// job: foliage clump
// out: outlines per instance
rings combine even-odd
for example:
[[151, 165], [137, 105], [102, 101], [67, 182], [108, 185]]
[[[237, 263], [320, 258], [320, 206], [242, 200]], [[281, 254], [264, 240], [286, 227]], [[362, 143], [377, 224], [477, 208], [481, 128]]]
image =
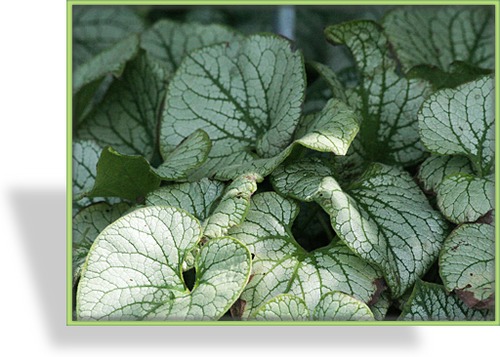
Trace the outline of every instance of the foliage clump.
[[275, 12], [256, 9], [245, 16], [239, 8], [193, 8], [189, 9], [73, 6], [73, 265], [75, 301], [74, 312], [77, 320], [325, 320], [329, 321], [410, 320], [493, 320], [494, 314], [495, 279], [494, 192], [494, 15], [489, 7], [392, 8], [381, 18], [380, 7], [364, 7], [371, 19], [363, 20], [358, 13], [311, 7], [296, 7], [293, 40], [271, 33]]

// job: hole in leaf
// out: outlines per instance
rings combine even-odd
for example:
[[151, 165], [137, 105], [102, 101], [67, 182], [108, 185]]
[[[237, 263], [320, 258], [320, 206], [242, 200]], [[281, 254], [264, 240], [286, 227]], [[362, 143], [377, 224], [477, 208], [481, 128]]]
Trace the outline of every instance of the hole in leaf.
[[186, 286], [191, 292], [193, 289], [196, 277], [196, 273], [194, 268], [192, 268], [183, 272], [183, 279]]
[[270, 176], [267, 176], [263, 181], [258, 184], [257, 189], [253, 196], [257, 195], [258, 193], [274, 191], [274, 189], [270, 180]]
[[300, 211], [292, 227], [292, 233], [298, 244], [308, 252], [327, 246], [332, 240], [337, 239], [333, 230], [330, 224], [330, 218], [322, 208], [318, 204], [311, 202], [312, 203], [303, 202], [300, 206]]

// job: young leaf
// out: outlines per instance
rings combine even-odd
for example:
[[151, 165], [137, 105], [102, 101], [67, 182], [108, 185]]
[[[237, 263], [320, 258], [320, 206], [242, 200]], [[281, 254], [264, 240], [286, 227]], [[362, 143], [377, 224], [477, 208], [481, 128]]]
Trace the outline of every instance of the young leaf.
[[224, 189], [224, 184], [220, 182], [211, 180], [204, 178], [197, 182], [188, 183], [165, 186], [157, 190], [150, 193], [146, 198], [146, 205], [172, 205], [183, 209], [192, 214], [202, 222], [204, 236], [210, 238], [220, 237], [225, 236], [230, 228], [239, 224], [243, 221], [247, 213], [250, 203], [250, 198], [257, 188], [256, 176], [240, 176]]
[[108, 74], [112, 74], [116, 76], [121, 74], [127, 62], [137, 54], [139, 47], [139, 39], [137, 35], [132, 35], [119, 42], [115, 45], [99, 54], [75, 69], [73, 76], [73, 94], [77, 93], [82, 87], [103, 77]]
[[483, 178], [479, 178], [469, 174], [457, 174], [445, 177], [437, 189], [437, 204], [440, 210], [448, 220], [458, 224], [466, 222], [474, 222], [487, 213], [494, 209], [494, 197], [495, 189], [493, 175]]
[[357, 89], [361, 102], [360, 112], [362, 116], [360, 131], [358, 136], [359, 142], [363, 149], [361, 152], [365, 160], [408, 166], [417, 162], [424, 157], [425, 151], [419, 139], [416, 115], [418, 110], [426, 96], [430, 94], [431, 86], [427, 82], [417, 79], [407, 79], [397, 74], [397, 63], [389, 52], [390, 44], [378, 24], [371, 21], [354, 21], [326, 27], [325, 34], [328, 40], [334, 44], [345, 44], [351, 51], [356, 62], [360, 76], [360, 85]]
[[383, 272], [393, 297], [399, 297], [422, 276], [436, 259], [447, 233], [447, 224], [438, 212], [434, 211], [421, 191], [409, 175], [400, 169], [390, 167], [380, 164], [373, 164], [360, 179], [343, 189], [331, 175], [314, 178], [314, 172], [329, 172], [320, 163], [300, 163], [277, 170], [273, 175], [273, 183], [276, 190], [282, 194], [306, 201], [314, 200], [321, 205], [330, 216], [332, 226], [339, 237], [354, 251], [364, 259], [379, 266]]
[[119, 219], [104, 230], [97, 238], [91, 250], [78, 288], [77, 299], [77, 312], [79, 320], [184, 320], [219, 319], [237, 298], [248, 280], [251, 268], [251, 258], [248, 249], [236, 240], [226, 237], [211, 240], [202, 247], [196, 259], [196, 280], [192, 292], [188, 290], [184, 283], [182, 275], [182, 264], [184, 259], [200, 240], [202, 232], [198, 220], [179, 208], [158, 206], [141, 208]]
[[449, 6], [438, 8], [434, 7], [415, 7], [411, 8], [405, 7], [393, 10], [386, 15], [383, 20], [383, 26], [405, 70], [409, 69], [417, 65], [424, 64], [432, 65], [444, 70], [448, 70], [453, 61], [464, 61], [471, 65], [493, 69], [495, 61], [494, 48], [494, 12], [486, 7], [465, 7]]
[[455, 296], [447, 293], [443, 286], [424, 282], [417, 280], [413, 292], [404, 307], [399, 320], [422, 321], [465, 321], [488, 320], [492, 320], [493, 316], [487, 311], [470, 309], [459, 299]]
[[266, 192], [254, 196], [245, 221], [240, 225], [231, 229], [229, 234], [243, 242], [254, 255], [252, 278], [239, 299], [246, 302], [240, 317], [247, 318], [251, 315], [266, 301], [280, 294], [290, 294], [295, 295], [303, 299], [309, 310], [314, 309], [320, 300], [321, 296], [331, 291], [341, 291], [353, 296], [367, 303], [377, 291], [376, 280], [380, 277], [380, 273], [373, 267], [355, 255], [345, 246], [338, 242], [332, 242], [329, 246], [309, 252], [300, 247], [290, 233], [290, 228], [298, 212], [298, 205], [294, 202], [280, 196], [273, 192]]
[[473, 170], [470, 162], [467, 158], [462, 156], [433, 155], [428, 158], [420, 165], [418, 175], [419, 180], [422, 182], [425, 190], [435, 192], [437, 187], [443, 180], [447, 176], [458, 173], [472, 174]]
[[252, 195], [257, 189], [257, 179], [255, 176], [248, 175], [237, 178], [229, 185], [222, 196], [220, 201], [211, 214], [204, 223], [204, 236], [211, 238], [225, 236], [230, 228], [238, 225], [244, 220], [250, 205], [250, 199]]
[[165, 72], [172, 75], [177, 69], [185, 56], [197, 49], [207, 46], [220, 43], [231, 42], [241, 39], [241, 35], [237, 32], [227, 27], [215, 24], [209, 25], [204, 25], [196, 23], [181, 23], [166, 19], [157, 22], [150, 28], [141, 35], [141, 47], [146, 50], [151, 57], [158, 61], [158, 63], [165, 67]]
[[121, 77], [113, 82], [102, 102], [96, 107], [94, 112], [86, 119], [78, 129], [77, 136], [84, 139], [92, 139], [102, 146], [111, 146], [121, 154], [132, 155], [141, 155], [149, 160], [153, 159], [157, 150], [157, 127], [165, 92], [165, 74], [161, 68], [153, 62], [142, 52], [133, 60], [128, 63]]
[[440, 274], [445, 287], [449, 291], [455, 291], [458, 297], [466, 303], [469, 307], [477, 308], [494, 307], [495, 279], [495, 258], [494, 254], [495, 242], [495, 236], [494, 227], [488, 224], [464, 224], [455, 229], [446, 240], [439, 258]]
[[494, 129], [495, 118], [494, 109], [494, 82], [492, 77], [487, 76], [475, 81], [464, 84], [454, 89], [443, 89], [431, 95], [423, 104], [418, 116], [421, 137], [424, 144], [432, 153], [443, 155], [464, 155], [471, 161], [477, 174], [482, 177], [490, 173], [494, 164], [494, 157], [495, 151], [494, 138], [495, 134]]
[[173, 151], [169, 153], [165, 160], [158, 168], [154, 170], [163, 180], [175, 181], [188, 179], [188, 174], [192, 171], [197, 168], [205, 162], [211, 149], [211, 142], [208, 136], [204, 131], [199, 129], [182, 141]]
[[113, 205], [103, 202], [99, 202], [83, 209], [76, 214], [73, 219], [72, 243], [73, 245], [72, 264], [73, 274], [84, 262], [91, 246], [98, 235], [105, 227], [119, 218], [130, 208], [130, 204], [126, 203], [120, 203]]
[[186, 57], [175, 74], [169, 86], [161, 125], [160, 142], [160, 149], [164, 156], [185, 137], [197, 129], [203, 129], [209, 136], [212, 142], [212, 149], [204, 166], [208, 172], [224, 161], [234, 162], [236, 157], [241, 158], [242, 154], [248, 158], [248, 153], [254, 150], [260, 157], [272, 157], [288, 146], [299, 118], [304, 95], [305, 81], [303, 61], [299, 52], [292, 52], [290, 45], [286, 40], [270, 35], [253, 35], [239, 42], [209, 46], [193, 52]]
[[158, 188], [161, 180], [151, 168], [148, 162], [141, 156], [129, 156], [120, 154], [110, 147], [103, 149], [97, 165], [97, 171], [95, 183], [92, 189], [85, 194], [88, 197], [119, 197], [130, 200], [139, 202], [143, 200], [146, 194]]
[[142, 20], [129, 8], [121, 6], [73, 6], [73, 13], [72, 29], [73, 39], [72, 51], [74, 69], [131, 34], [140, 32], [143, 28]]

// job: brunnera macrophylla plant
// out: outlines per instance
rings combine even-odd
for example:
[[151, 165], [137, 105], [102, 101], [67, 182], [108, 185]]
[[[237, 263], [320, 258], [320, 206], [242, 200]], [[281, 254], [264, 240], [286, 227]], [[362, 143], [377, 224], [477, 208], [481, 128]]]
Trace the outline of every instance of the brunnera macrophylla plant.
[[[494, 183], [495, 157], [494, 134], [494, 16], [488, 7], [396, 8], [377, 22], [370, 20], [334, 21], [324, 16], [324, 32], [301, 31], [304, 17], [321, 18], [311, 10], [297, 9], [297, 42], [269, 32], [224, 24], [224, 9], [201, 22], [195, 8], [185, 11], [185, 20], [138, 15], [132, 7], [74, 7], [73, 12], [73, 247], [74, 315], [77, 320], [245, 320], [272, 321], [494, 320], [495, 282]], [[338, 72], [322, 56], [307, 57], [321, 49], [348, 53], [349, 66]]]

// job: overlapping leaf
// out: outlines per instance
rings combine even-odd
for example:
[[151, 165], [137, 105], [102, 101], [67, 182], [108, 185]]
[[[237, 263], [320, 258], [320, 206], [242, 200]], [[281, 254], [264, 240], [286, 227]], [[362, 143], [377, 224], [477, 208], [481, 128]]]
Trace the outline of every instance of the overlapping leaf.
[[428, 158], [420, 165], [418, 175], [419, 180], [421, 181], [425, 190], [428, 191], [436, 192], [437, 186], [442, 182], [445, 177], [458, 173], [468, 174], [472, 174], [473, 170], [470, 162], [467, 158], [462, 156], [433, 155]]
[[160, 20], [142, 34], [141, 39], [141, 47], [144, 49], [165, 68], [166, 73], [172, 74], [176, 71], [184, 57], [191, 52], [199, 48], [219, 43], [236, 41], [243, 37], [237, 32], [227, 27], [215, 24], [211, 25], [204, 25], [197, 23], [181, 23], [170, 20]]
[[351, 321], [374, 320], [373, 314], [368, 306], [362, 302], [346, 294], [336, 291], [324, 294], [317, 305], [312, 312], [307, 307], [303, 299], [294, 295], [286, 294], [282, 294], [275, 297], [265, 303], [253, 314], [252, 318], [269, 321], [276, 320], [313, 320], [342, 321]]
[[116, 76], [120, 75], [124, 68], [126, 63], [137, 54], [139, 47], [139, 39], [137, 35], [132, 35], [119, 42], [115, 45], [105, 50], [75, 69], [72, 79], [73, 81], [73, 94], [77, 93], [81, 88], [103, 77], [108, 74], [112, 74]]
[[72, 49], [73, 59], [73, 66], [76, 68], [93, 57], [97, 55], [131, 34], [140, 32], [143, 28], [143, 23], [139, 16], [129, 8], [121, 6], [74, 6], [72, 27], [73, 41]]
[[440, 272], [445, 288], [449, 291], [454, 291], [469, 307], [482, 308], [494, 306], [495, 278], [495, 234], [494, 227], [488, 224], [464, 224], [455, 229], [446, 240], [441, 254], [439, 260], [440, 268]]
[[333, 242], [326, 247], [307, 252], [297, 244], [290, 232], [290, 228], [297, 214], [298, 206], [295, 202], [284, 198], [273, 192], [266, 192], [253, 197], [250, 209], [244, 222], [240, 226], [230, 229], [229, 234], [243, 242], [254, 255], [252, 274], [252, 278], [240, 297], [242, 307], [239, 312], [244, 319], [253, 313], [266, 301], [281, 294], [291, 294], [302, 298], [309, 310], [314, 309], [324, 294], [333, 291], [339, 291], [349, 294], [366, 303], [370, 302], [377, 292], [376, 280], [381, 276], [375, 268], [355, 255], [344, 245], [338, 242]]
[[73, 247], [72, 263], [73, 275], [78, 270], [85, 260], [92, 244], [100, 232], [108, 225], [116, 220], [124, 214], [131, 206], [127, 203], [120, 203], [112, 205], [105, 202], [101, 202], [89, 206], [83, 209], [76, 214], [73, 219], [72, 243]]
[[97, 172], [97, 165], [102, 149], [98, 144], [91, 140], [83, 140], [81, 141], [74, 141], [72, 149], [72, 173], [73, 197], [77, 200], [81, 198], [83, 194], [91, 190], [94, 185]]
[[300, 115], [304, 95], [305, 79], [303, 64], [300, 53], [292, 51], [287, 41], [272, 35], [253, 35], [239, 42], [209, 46], [193, 52], [187, 56], [172, 79], [167, 95], [161, 126], [161, 144], [160, 149], [163, 154], [167, 153], [184, 138], [197, 129], [203, 129], [209, 136], [213, 145], [207, 161], [204, 166], [204, 172], [209, 172], [217, 166], [252, 157], [251, 151], [262, 157], [270, 157], [276, 155], [289, 144]]
[[202, 165], [206, 160], [211, 149], [211, 142], [207, 134], [201, 130], [197, 130], [181, 142], [172, 152], [168, 153], [163, 162], [155, 171], [162, 179], [171, 181], [188, 180], [188, 175], [195, 169]]
[[219, 181], [211, 180], [204, 178], [197, 182], [170, 184], [151, 192], [146, 196], [145, 205], [166, 206], [172, 206], [181, 208], [194, 216], [203, 223], [209, 216], [220, 197], [224, 191], [225, 184]]
[[219, 319], [237, 298], [248, 280], [251, 268], [251, 258], [248, 249], [233, 238], [225, 237], [211, 240], [202, 247], [196, 259], [196, 282], [191, 292], [185, 285], [182, 274], [182, 264], [184, 259], [200, 240], [202, 232], [199, 222], [183, 210], [172, 207], [153, 206], [139, 209], [121, 218], [106, 228], [97, 238], [89, 254], [88, 262], [84, 268], [77, 295], [77, 313], [80, 320], [188, 320]]
[[370, 162], [375, 161], [391, 164], [411, 165], [423, 158], [425, 151], [420, 141], [416, 116], [418, 110], [426, 96], [430, 94], [431, 86], [425, 81], [418, 79], [407, 79], [397, 74], [397, 64], [389, 52], [390, 44], [379, 26], [375, 22], [367, 21], [354, 21], [328, 27], [325, 31], [326, 38], [334, 44], [345, 44], [353, 54], [360, 76], [360, 85], [357, 90], [361, 100], [360, 111], [362, 118], [361, 128], [357, 138], [363, 149], [361, 153], [364, 159]]
[[153, 171], [148, 162], [141, 156], [136, 156], [122, 155], [111, 148], [107, 147], [102, 152], [99, 158], [94, 186], [89, 191], [85, 193], [85, 197], [118, 197], [133, 201], [142, 202], [146, 194], [154, 190], [159, 187], [161, 181], [157, 174]]
[[431, 65], [447, 71], [454, 61], [464, 61], [471, 65], [487, 68], [494, 68], [495, 59], [494, 50], [494, 12], [485, 7], [464, 7], [450, 6], [438, 8], [433, 7], [403, 7], [390, 12], [383, 18], [383, 26], [405, 70], [421, 64]]
[[339, 100], [331, 99], [326, 104], [320, 112], [307, 115], [302, 118], [301, 124], [295, 134], [298, 138], [277, 155], [269, 158], [251, 159], [242, 164], [230, 165], [220, 169], [216, 172], [215, 177], [225, 180], [233, 178], [239, 175], [250, 173], [263, 177], [267, 176], [289, 156], [297, 146], [300, 146], [321, 152], [330, 152], [339, 155], [345, 155], [351, 143], [354, 139], [359, 130], [358, 117], [351, 108]]
[[493, 175], [483, 178], [479, 178], [469, 174], [455, 174], [445, 178], [437, 188], [437, 204], [440, 210], [445, 216], [449, 220], [455, 223], [474, 222], [494, 209], [494, 195], [495, 191]]
[[488, 175], [491, 171], [494, 164], [495, 149], [494, 144], [494, 124], [495, 120], [494, 109], [494, 83], [493, 78], [487, 76], [452, 89], [443, 89], [431, 95], [423, 104], [418, 117], [421, 137], [424, 144], [432, 153], [443, 155], [464, 155], [472, 162], [476, 173], [480, 176]]
[[273, 184], [277, 192], [303, 200], [318, 202], [330, 216], [332, 226], [340, 238], [354, 251], [364, 259], [379, 266], [383, 271], [393, 297], [401, 296], [420, 277], [426, 272], [437, 257], [447, 233], [447, 224], [438, 212], [434, 211], [421, 191], [409, 175], [400, 169], [379, 164], [373, 164], [358, 181], [352, 183], [344, 190], [331, 175], [318, 176], [318, 174], [327, 173], [329, 169], [318, 163], [306, 163], [293, 164], [277, 170], [273, 175]]
[[224, 189], [224, 184], [220, 182], [211, 180], [204, 178], [197, 182], [178, 184], [165, 186], [149, 194], [146, 198], [146, 204], [153, 205], [172, 205], [183, 209], [197, 217], [202, 223], [204, 236], [210, 238], [221, 237], [227, 235], [229, 229], [241, 223], [244, 219], [247, 213], [250, 203], [250, 198], [257, 188], [257, 178], [253, 176], [240, 176]]
[[492, 320], [493, 316], [488, 311], [471, 309], [464, 304], [457, 296], [448, 294], [442, 285], [427, 283], [418, 280], [410, 297], [403, 309], [400, 319], [406, 321], [465, 321]]
[[78, 137], [86, 139], [92, 139], [102, 146], [111, 146], [121, 154], [130, 155], [143, 155], [147, 160], [152, 160], [157, 149], [157, 136], [156, 131], [166, 88], [165, 87], [165, 72], [142, 52], [132, 61], [128, 63], [120, 79], [113, 82], [102, 102], [95, 110], [82, 124], [77, 133]]

